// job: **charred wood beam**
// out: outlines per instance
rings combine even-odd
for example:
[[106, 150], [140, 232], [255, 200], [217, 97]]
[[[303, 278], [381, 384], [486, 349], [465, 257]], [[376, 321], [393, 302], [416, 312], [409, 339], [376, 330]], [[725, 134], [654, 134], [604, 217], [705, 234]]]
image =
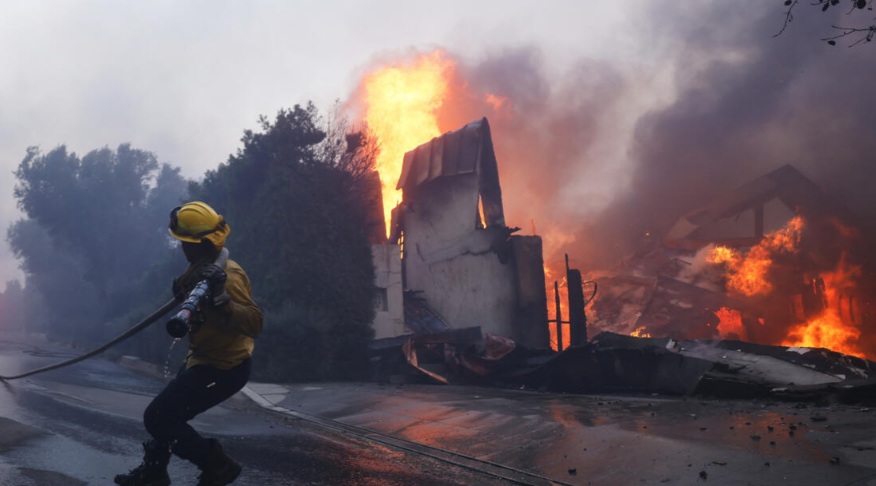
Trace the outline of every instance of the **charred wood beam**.
[[560, 299], [558, 282], [556, 280], [554, 283], [555, 301], [556, 318], [554, 322], [556, 323], [557, 349], [559, 351], [563, 351], [563, 338], [562, 325], [563, 325], [561, 309], [561, 303]]
[[586, 344], [588, 340], [587, 331], [587, 322], [586, 318], [582, 276], [579, 270], [569, 268], [568, 253], [565, 258], [568, 291], [570, 346], [578, 346]]

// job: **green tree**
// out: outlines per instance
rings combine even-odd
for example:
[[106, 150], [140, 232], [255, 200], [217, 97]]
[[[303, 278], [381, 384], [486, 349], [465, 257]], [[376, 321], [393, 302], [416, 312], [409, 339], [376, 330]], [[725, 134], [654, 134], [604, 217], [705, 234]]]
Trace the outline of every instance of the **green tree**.
[[368, 155], [368, 145], [338, 130], [331, 130], [312, 104], [279, 111], [273, 121], [260, 117], [260, 132], [244, 131], [242, 149], [214, 171], [208, 172], [203, 182], [191, 186], [190, 191], [194, 198], [209, 202], [228, 220], [232, 228], [228, 243], [233, 258], [240, 260], [252, 278], [255, 296], [266, 312], [266, 328], [258, 344], [255, 372], [263, 379], [305, 380], [356, 377], [367, 368], [366, 345], [373, 335], [374, 270], [370, 252], [369, 235], [372, 231], [366, 187], [373, 170], [373, 158]]
[[166, 287], [143, 287], [156, 263], [167, 259], [171, 248], [166, 232], [167, 214], [185, 196], [186, 182], [179, 176], [179, 170], [160, 164], [152, 153], [122, 144], [115, 151], [107, 148], [91, 151], [81, 158], [61, 146], [44, 155], [35, 147], [30, 148], [15, 173], [17, 179], [14, 194], [27, 218], [13, 224], [8, 230], [7, 238], [26, 275], [28, 290], [32, 288], [45, 296], [47, 326], [55, 332], [81, 337], [85, 340], [105, 337], [106, 324], [131, 311], [132, 304], [161, 294], [170, 297]]

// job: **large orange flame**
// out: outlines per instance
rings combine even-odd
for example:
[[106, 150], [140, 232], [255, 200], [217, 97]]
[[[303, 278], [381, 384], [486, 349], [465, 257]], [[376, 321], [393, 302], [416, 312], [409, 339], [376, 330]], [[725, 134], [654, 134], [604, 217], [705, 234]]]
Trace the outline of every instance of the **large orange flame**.
[[766, 236], [743, 257], [738, 251], [722, 246], [716, 246], [708, 260], [713, 263], [725, 263], [728, 268], [728, 290], [748, 296], [769, 294], [773, 288], [768, 279], [768, 273], [773, 264], [772, 257], [779, 252], [795, 252], [800, 239], [803, 223], [802, 217], [796, 216], [784, 228]]
[[[861, 268], [847, 265], [843, 257], [834, 271], [822, 273], [819, 278], [823, 285], [824, 308], [822, 312], [790, 329], [781, 344], [789, 346], [826, 348], [846, 354], [865, 357], [857, 342], [862, 331], [854, 326], [855, 319], [850, 304]], [[769, 280], [769, 273], [775, 256], [783, 252], [797, 253], [804, 223], [801, 217], [795, 217], [784, 228], [768, 235], [745, 255], [736, 250], [719, 246], [712, 251], [709, 257], [709, 262], [726, 265], [727, 271], [727, 291], [747, 296], [768, 295], [773, 289], [773, 285]], [[745, 341], [747, 333], [738, 311], [723, 307], [715, 313], [720, 322], [718, 327], [722, 337], [732, 332]]]
[[365, 119], [369, 130], [378, 142], [376, 166], [381, 181], [385, 219], [388, 231], [390, 227], [392, 209], [398, 204], [400, 197], [396, 188], [400, 176], [404, 154], [440, 134], [436, 113], [444, 102], [448, 92], [449, 76], [456, 65], [441, 50], [419, 56], [412, 62], [382, 68], [367, 75], [363, 82], [364, 89]]
[[836, 270], [820, 275], [824, 283], [825, 308], [822, 314], [792, 329], [782, 344], [787, 346], [820, 347], [847, 354], [862, 357], [867, 357], [858, 344], [861, 333], [859, 329], [850, 324], [855, 319], [849, 306], [842, 304], [849, 302], [845, 298], [854, 290], [856, 278], [861, 275], [860, 267], [848, 265], [842, 257]]
[[740, 311], [727, 307], [723, 307], [718, 310], [715, 313], [719, 320], [717, 327], [722, 339], [734, 339], [744, 341], [748, 339], [747, 331], [743, 324], [742, 316]]

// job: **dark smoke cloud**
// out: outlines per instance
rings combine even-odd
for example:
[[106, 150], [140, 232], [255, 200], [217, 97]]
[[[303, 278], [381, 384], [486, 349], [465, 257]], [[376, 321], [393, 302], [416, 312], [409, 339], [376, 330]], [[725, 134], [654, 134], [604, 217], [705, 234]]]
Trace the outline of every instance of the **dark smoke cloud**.
[[[632, 65], [620, 60], [580, 59], [574, 67], [558, 75], [549, 71], [550, 59], [536, 48], [518, 48], [493, 52], [481, 59], [461, 61], [459, 76], [466, 83], [467, 97], [451, 97], [453, 115], [442, 120], [442, 127], [449, 130], [486, 114], [491, 121], [509, 223], [528, 228], [533, 220], [537, 232], [559, 244], [554, 259], [566, 251], [584, 268], [610, 267], [636, 246], [646, 232], [658, 237], [682, 215], [711, 201], [715, 195], [761, 176], [785, 164], [791, 164], [862, 217], [871, 218], [876, 212], [876, 164], [871, 160], [876, 150], [876, 138], [868, 136], [876, 117], [876, 103], [868, 91], [876, 66], [871, 45], [830, 47], [819, 39], [830, 34], [834, 18], [801, 4], [789, 29], [775, 38], [782, 24], [782, 5], [727, 2], [666, 2], [654, 2], [630, 19], [629, 29], [646, 34], [640, 49], [653, 50], [657, 63]], [[674, 96], [653, 111], [638, 113], [632, 139], [621, 134], [623, 113], [629, 113], [631, 99], [646, 99], [649, 89], [659, 98], [660, 90], [653, 85], [659, 76], [647, 69], [673, 66]], [[482, 100], [487, 92], [507, 97], [507, 104], [497, 111]], [[555, 235], [559, 232], [574, 234], [574, 241]]]
[[[873, 50], [864, 45], [854, 49], [830, 47], [818, 41], [823, 27], [830, 25], [831, 19], [800, 8], [792, 28], [776, 38], [768, 37], [780, 27], [776, 10], [764, 9], [759, 19], [744, 15], [740, 5], [722, 1], [699, 10], [696, 23], [676, 23], [666, 17], [666, 35], [675, 35], [681, 47], [677, 74], [678, 100], [665, 108], [643, 117], [636, 127], [635, 152], [636, 163], [631, 190], [593, 223], [595, 228], [611, 228], [618, 241], [634, 241], [636, 235], [648, 231], [664, 231], [678, 216], [710, 201], [714, 194], [737, 186], [785, 164], [792, 164], [863, 217], [876, 214], [876, 200], [871, 187], [876, 168], [871, 159], [876, 143], [868, 134], [876, 118], [876, 105], [864, 86], [876, 67], [870, 59]], [[654, 11], [655, 18], [661, 18], [661, 11]]]

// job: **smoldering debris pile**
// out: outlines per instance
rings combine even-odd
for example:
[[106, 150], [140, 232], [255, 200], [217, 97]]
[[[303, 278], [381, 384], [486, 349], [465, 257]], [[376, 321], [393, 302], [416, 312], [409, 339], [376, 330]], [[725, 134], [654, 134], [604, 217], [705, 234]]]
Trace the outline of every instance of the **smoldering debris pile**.
[[385, 342], [372, 348], [376, 380], [397, 382], [427, 382], [509, 387], [552, 392], [577, 393], [621, 393], [702, 396], [724, 398], [771, 398], [783, 400], [818, 401], [833, 400], [845, 403], [876, 402], [876, 363], [825, 349], [762, 345], [733, 340], [699, 340], [677, 341], [667, 338], [644, 338], [605, 332], [594, 337], [587, 345], [570, 347], [562, 352], [525, 349], [507, 338], [488, 334], [482, 336], [478, 327], [410, 337], [391, 345]]

